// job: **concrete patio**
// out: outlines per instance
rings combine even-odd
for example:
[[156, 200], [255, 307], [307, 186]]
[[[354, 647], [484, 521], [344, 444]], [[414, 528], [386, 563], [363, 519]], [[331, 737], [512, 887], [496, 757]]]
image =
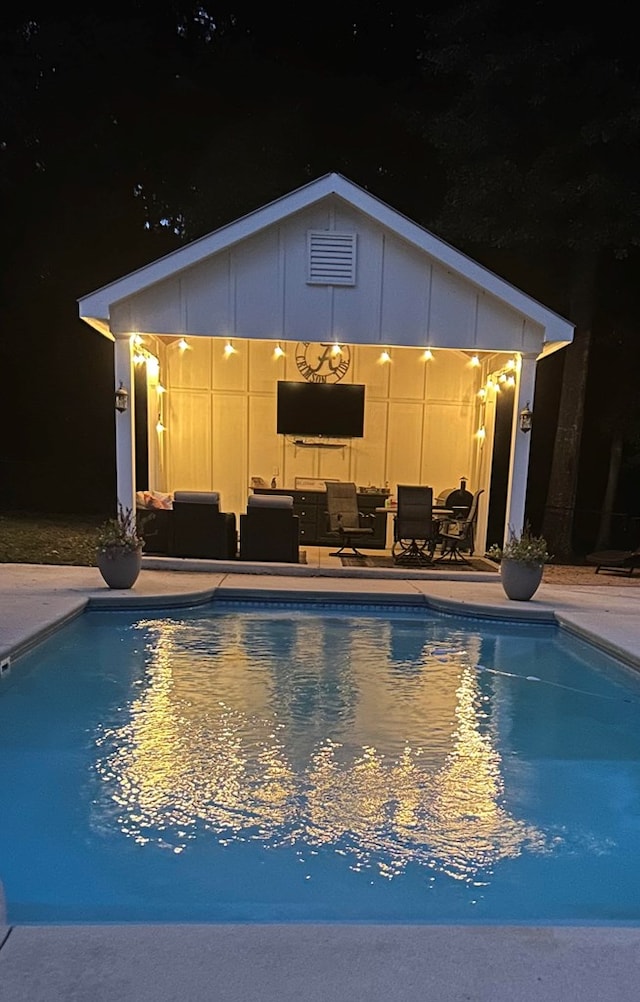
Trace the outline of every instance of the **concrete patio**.
[[[269, 925], [238, 925], [0, 927], [0, 997], [3, 1002], [56, 1002], [60, 1000], [134, 1000], [138, 1002], [215, 999], [233, 1002], [257, 997], [261, 1002], [432, 999], [438, 1002], [523, 1002], [627, 1000], [637, 998], [637, 971], [640, 960], [640, 928], [491, 926]], [[440, 610], [474, 615], [551, 620], [618, 656], [633, 668], [640, 668], [639, 589], [624, 584], [542, 585], [530, 603], [506, 601], [497, 574], [459, 571], [370, 573], [368, 569], [328, 567], [321, 554], [308, 553], [308, 565], [229, 566], [199, 561], [173, 564], [148, 557], [136, 586], [129, 592], [109, 592], [95, 568], [0, 564], [0, 660], [10, 659], [10, 670], [19, 670], [19, 655], [90, 604], [121, 606], [184, 606], [208, 601], [215, 595], [238, 598], [273, 597], [313, 601], [341, 598], [423, 604]]]

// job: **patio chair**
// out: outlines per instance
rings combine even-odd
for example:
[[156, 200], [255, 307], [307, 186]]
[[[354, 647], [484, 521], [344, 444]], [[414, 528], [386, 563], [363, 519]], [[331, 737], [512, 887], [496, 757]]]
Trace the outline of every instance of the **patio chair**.
[[436, 533], [432, 517], [433, 491], [431, 487], [425, 486], [397, 485], [397, 512], [394, 522], [394, 540], [391, 553], [394, 563], [404, 566], [424, 566], [432, 562], [436, 543]]
[[585, 558], [587, 563], [595, 566], [595, 573], [599, 573], [601, 569], [620, 572], [632, 576], [635, 568], [640, 567], [640, 546], [633, 550], [612, 550], [600, 551], [589, 554]]
[[299, 516], [293, 512], [293, 497], [289, 495], [265, 495], [253, 494], [248, 497], [246, 514], [240, 514], [240, 559], [261, 562], [274, 562], [299, 563]]
[[357, 489], [355, 483], [326, 481], [326, 486], [329, 529], [328, 536], [337, 536], [341, 544], [339, 549], [329, 555], [334, 556], [342, 556], [346, 547], [351, 549], [351, 555], [363, 556], [356, 548], [355, 542], [372, 535], [374, 531], [371, 521], [375, 518], [373, 514], [365, 515], [359, 511], [357, 500]]
[[459, 562], [471, 566], [469, 561], [462, 553], [467, 552], [472, 556], [475, 548], [475, 530], [478, 513], [479, 499], [484, 490], [480, 489], [475, 493], [467, 516], [463, 519], [457, 519], [445, 520], [441, 523], [437, 539], [441, 542], [441, 554], [436, 558], [435, 563], [448, 562]]
[[210, 559], [235, 559], [237, 551], [236, 514], [221, 512], [219, 508], [219, 492], [202, 492], [176, 491], [174, 495], [173, 508], [173, 529], [171, 547], [171, 556]]

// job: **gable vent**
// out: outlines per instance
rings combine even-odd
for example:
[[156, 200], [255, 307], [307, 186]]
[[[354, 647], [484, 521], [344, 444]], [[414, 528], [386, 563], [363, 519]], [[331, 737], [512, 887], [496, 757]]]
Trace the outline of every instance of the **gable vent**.
[[308, 283], [328, 285], [355, 285], [356, 263], [356, 233], [340, 233], [333, 231], [308, 231]]

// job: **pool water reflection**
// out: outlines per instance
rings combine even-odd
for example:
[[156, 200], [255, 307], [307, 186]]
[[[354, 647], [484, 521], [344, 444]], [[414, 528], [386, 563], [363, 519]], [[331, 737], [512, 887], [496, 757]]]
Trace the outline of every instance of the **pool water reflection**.
[[0, 777], [2, 858], [10, 921], [181, 921], [636, 922], [640, 911], [635, 851], [640, 820], [640, 685], [630, 670], [548, 626], [476, 622], [419, 611], [252, 609], [215, 606], [156, 618], [92, 612], [69, 626], [25, 659], [0, 695], [0, 749], [7, 766]]

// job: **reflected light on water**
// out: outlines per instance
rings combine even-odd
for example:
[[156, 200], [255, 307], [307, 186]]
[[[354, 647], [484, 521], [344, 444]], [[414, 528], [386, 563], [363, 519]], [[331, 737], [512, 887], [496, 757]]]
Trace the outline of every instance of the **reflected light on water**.
[[[510, 814], [505, 805], [500, 758], [484, 711], [477, 673], [469, 653], [459, 649], [437, 670], [445, 672], [455, 709], [455, 726], [449, 737], [449, 751], [437, 766], [425, 743], [408, 742], [398, 754], [388, 755], [373, 743], [360, 745], [327, 733], [318, 736], [310, 753], [295, 754], [288, 742], [288, 724], [279, 719], [277, 704], [268, 711], [261, 693], [255, 697], [256, 711], [251, 713], [245, 688], [235, 705], [226, 682], [225, 699], [202, 698], [202, 691], [176, 681], [177, 648], [176, 624], [156, 623], [146, 676], [130, 706], [127, 721], [104, 727], [98, 737], [97, 774], [102, 782], [95, 804], [94, 828], [118, 827], [122, 834], [141, 845], [152, 843], [180, 854], [194, 839], [214, 836], [223, 843], [253, 839], [273, 847], [289, 844], [331, 848], [347, 856], [352, 870], [374, 867], [389, 880], [403, 871], [409, 863], [417, 863], [461, 880], [484, 880], [494, 864], [524, 851], [545, 851], [545, 835]], [[358, 700], [357, 671], [349, 699]]]

